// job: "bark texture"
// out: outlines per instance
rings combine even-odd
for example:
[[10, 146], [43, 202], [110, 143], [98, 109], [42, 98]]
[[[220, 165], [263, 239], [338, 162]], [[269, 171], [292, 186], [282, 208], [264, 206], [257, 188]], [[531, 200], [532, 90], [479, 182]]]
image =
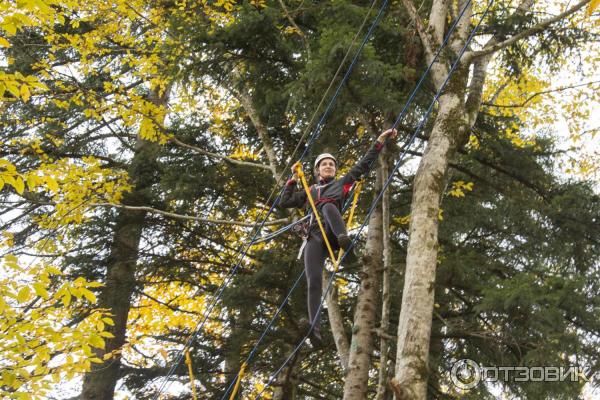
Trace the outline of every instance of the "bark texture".
[[[115, 337], [105, 339], [105, 349], [94, 349], [95, 356], [101, 359], [107, 354], [112, 353], [113, 357], [102, 364], [92, 364], [92, 370], [85, 375], [81, 398], [87, 400], [108, 400], [113, 398], [121, 364], [121, 350], [126, 341], [126, 332], [128, 315], [131, 305], [132, 294], [136, 285], [135, 274], [141, 236], [147, 211], [120, 209], [117, 218], [109, 256], [107, 261], [106, 282], [98, 298], [98, 307], [110, 310], [115, 325], [108, 329]], [[150, 187], [157, 169], [155, 165], [159, 148], [157, 144], [138, 137], [133, 158], [128, 171], [134, 189], [124, 197], [123, 204], [130, 206], [142, 206], [150, 203]], [[159, 105], [165, 105], [168, 100], [168, 90], [160, 97], [153, 93], [150, 100]]]
[[[326, 298], [327, 310], [330, 324], [334, 340], [342, 368], [345, 372], [348, 368], [349, 352], [349, 344], [343, 321], [343, 317], [339, 308], [338, 291], [337, 287], [333, 285], [330, 291], [327, 293]], [[325, 273], [323, 276], [323, 287], [325, 288], [329, 282], [330, 275]]]
[[[390, 191], [387, 189], [382, 198], [382, 213], [383, 265], [382, 298], [382, 305], [380, 330], [387, 335], [389, 328], [390, 300], [389, 296], [391, 267], [391, 259], [392, 255], [391, 251], [390, 230]], [[386, 337], [381, 336], [380, 343], [380, 349], [379, 372], [376, 400], [384, 400], [387, 392], [389, 351], [389, 344]], [[388, 175], [389, 152], [385, 148], [381, 160], [382, 175], [385, 179]]]
[[[348, 370], [344, 386], [344, 400], [363, 400], [367, 398], [368, 381], [373, 349], [373, 338], [372, 331], [375, 326], [377, 315], [377, 309], [379, 289], [379, 275], [383, 265], [382, 260], [382, 242], [383, 237], [381, 204], [371, 214], [369, 221], [367, 241], [361, 274], [361, 283], [358, 295], [351, 340]], [[378, 168], [375, 192], [378, 193], [382, 187], [383, 178], [381, 168]]]
[[414, 184], [407, 254], [405, 282], [398, 328], [398, 345], [396, 359], [396, 373], [392, 385], [398, 399], [425, 399], [428, 374], [428, 365], [429, 343], [434, 297], [435, 273], [438, 245], [438, 221], [441, 194], [445, 186], [448, 163], [456, 149], [456, 140], [448, 135], [447, 132], [457, 132], [462, 122], [457, 119], [464, 107], [459, 96], [448, 92], [440, 98], [440, 108], [426, 149], [418, 169]]
[[[447, 168], [456, 151], [466, 143], [469, 132], [477, 119], [482, 101], [484, 86], [489, 63], [496, 52], [543, 30], [552, 24], [582, 9], [590, 1], [582, 0], [562, 13], [543, 20], [536, 25], [506, 38], [499, 34], [492, 36], [481, 50], [466, 52], [439, 100], [438, 112], [414, 182], [405, 281], [397, 337], [396, 370], [392, 385], [397, 399], [426, 400], [427, 390], [429, 342], [431, 333], [438, 240], [438, 219], [441, 195], [447, 183]], [[429, 62], [431, 62], [433, 51], [441, 45], [441, 32], [445, 32], [449, 2], [445, 0], [434, 0], [428, 20], [430, 24], [426, 30], [411, 0], [402, 0], [416, 26]], [[464, 46], [472, 28], [471, 18], [473, 14], [469, 5], [451, 41], [450, 47], [456, 54]], [[436, 90], [440, 90], [453, 62], [446, 53], [432, 68], [432, 79]], [[522, 0], [511, 16], [524, 16], [533, 5], [533, 0]], [[464, 0], [459, 0], [458, 9], [466, 4]], [[508, 24], [516, 18], [507, 18]]]

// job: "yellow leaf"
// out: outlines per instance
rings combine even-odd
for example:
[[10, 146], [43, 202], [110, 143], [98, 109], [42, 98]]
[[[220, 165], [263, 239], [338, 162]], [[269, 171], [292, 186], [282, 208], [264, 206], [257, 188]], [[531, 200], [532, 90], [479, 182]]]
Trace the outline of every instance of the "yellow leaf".
[[4, 38], [0, 37], [0, 46], [3, 47], [10, 47], [10, 43]]
[[5, 23], [0, 26], [0, 28], [6, 31], [11, 36], [16, 34], [17, 29], [16, 25], [9, 23]]
[[46, 184], [50, 190], [56, 193], [58, 193], [59, 189], [59, 186], [55, 179], [51, 177], [47, 176], [45, 178]]
[[28, 175], [26, 179], [29, 190], [32, 191], [35, 187], [37, 183], [37, 180], [35, 176], [33, 175]]
[[17, 297], [17, 299], [19, 303], [23, 303], [29, 300], [31, 292], [29, 287], [25, 286], [19, 290]]
[[69, 305], [71, 301], [71, 297], [72, 299], [70, 292], [66, 290], [64, 293], [63, 298], [62, 296], [62, 301], [65, 306], [69, 306]]
[[20, 92], [17, 86], [10, 84], [6, 83], [6, 88], [15, 98], [19, 98], [20, 96]]
[[94, 347], [104, 349], [105, 347], [105, 343], [101, 336], [95, 335], [91, 335], [90, 338], [89, 343]]
[[79, 278], [76, 278], [74, 282], [73, 282], [76, 287], [83, 287], [86, 283], [86, 282], [85, 278], [81, 277], [77, 277]]
[[48, 299], [49, 298], [49, 294], [46, 289], [44, 284], [38, 282], [33, 284], [34, 289], [36, 294], [44, 299]]
[[586, 14], [587, 16], [591, 16], [596, 7], [597, 8], [599, 4], [600, 6], [600, 0], [592, 0], [589, 5]]
[[162, 356], [166, 362], [167, 360], [168, 362], [168, 355], [166, 351], [162, 347], [159, 351]]
[[20, 91], [21, 98], [22, 98], [24, 102], [27, 102], [29, 100], [31, 93], [30, 95], [30, 91], [27, 85], [22, 85]]
[[85, 288], [80, 288], [79, 290], [84, 297], [91, 303], [96, 303], [97, 299], [94, 293], [89, 290]]
[[18, 176], [15, 180], [14, 187], [18, 194], [22, 195], [24, 190], [25, 186], [23, 179], [19, 177]]
[[46, 271], [50, 274], [58, 275], [62, 275], [62, 271], [57, 268], [53, 266], [50, 266], [46, 268]]
[[102, 321], [107, 324], [111, 326], [114, 326], [114, 323], [112, 319], [107, 317], [103, 317], [105, 318], [102, 318]]
[[90, 357], [92, 356], [92, 352], [90, 346], [83, 344], [82, 347], [82, 349], [85, 355]]

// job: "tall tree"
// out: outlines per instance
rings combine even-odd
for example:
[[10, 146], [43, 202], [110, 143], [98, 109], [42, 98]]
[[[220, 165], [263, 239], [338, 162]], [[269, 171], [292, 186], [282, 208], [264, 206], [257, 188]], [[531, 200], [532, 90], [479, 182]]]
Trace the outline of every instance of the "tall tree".
[[[523, 1], [509, 17], [497, 23], [489, 39], [480, 50], [467, 52], [462, 58], [448, 85], [439, 97], [437, 113], [415, 180], [411, 210], [410, 235], [407, 252], [406, 274], [402, 305], [399, 321], [395, 379], [393, 385], [398, 399], [422, 399], [426, 398], [429, 346], [435, 287], [435, 274], [438, 250], [438, 220], [441, 196], [447, 184], [448, 166], [454, 156], [467, 142], [480, 110], [487, 71], [492, 56], [503, 49], [511, 48], [524, 39], [537, 35], [543, 39], [545, 34], [556, 22], [565, 24], [569, 16], [581, 10], [589, 1], [581, 1], [555, 17], [539, 20], [532, 14], [528, 13], [533, 5], [532, 1]], [[454, 5], [446, 1], [434, 1], [429, 11], [427, 27], [411, 1], [406, 0], [402, 2], [409, 12], [418, 31], [428, 61], [433, 62], [434, 53], [442, 44], [449, 16], [457, 15]], [[458, 54], [461, 48], [466, 45], [472, 26], [473, 7], [470, 2], [459, 2], [458, 9], [467, 7], [465, 17], [459, 22], [457, 32], [449, 43], [453, 54]], [[441, 90], [450, 71], [451, 59], [447, 54], [434, 64], [431, 77], [436, 90]], [[528, 20], [528, 27], [521, 27], [519, 32], [506, 34], [517, 27], [516, 21]]]

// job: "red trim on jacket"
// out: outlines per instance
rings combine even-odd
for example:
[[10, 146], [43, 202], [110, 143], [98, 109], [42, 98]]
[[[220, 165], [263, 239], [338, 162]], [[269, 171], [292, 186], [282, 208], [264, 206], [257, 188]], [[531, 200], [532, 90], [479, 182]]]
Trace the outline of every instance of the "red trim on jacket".
[[353, 185], [353, 183], [348, 183], [343, 186], [343, 195], [346, 196], [349, 192], [351, 189]]

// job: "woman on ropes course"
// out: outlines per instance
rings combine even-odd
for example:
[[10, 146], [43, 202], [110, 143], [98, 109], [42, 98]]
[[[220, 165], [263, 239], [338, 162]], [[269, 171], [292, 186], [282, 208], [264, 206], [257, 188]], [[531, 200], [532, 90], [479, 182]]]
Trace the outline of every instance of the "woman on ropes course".
[[[377, 158], [387, 138], [394, 138], [398, 135], [395, 129], [389, 129], [382, 133], [360, 161], [355, 164], [341, 179], [335, 179], [337, 168], [337, 161], [334, 156], [328, 153], [319, 154], [314, 163], [315, 184], [310, 187], [311, 196], [321, 218], [325, 221], [324, 228], [329, 242], [335, 251], [341, 249], [348, 250], [352, 242], [347, 233], [346, 227], [342, 217], [342, 207], [353, 184], [361, 178], [368, 171], [370, 166]], [[304, 263], [308, 287], [308, 294], [307, 299], [310, 326], [315, 326], [311, 333], [311, 342], [318, 347], [322, 342], [322, 337], [320, 333], [320, 315], [316, 315], [321, 301], [322, 291], [322, 277], [324, 265], [328, 252], [325, 240], [312, 214], [310, 220], [302, 226], [302, 234], [304, 241], [299, 253], [304, 249]], [[293, 174], [292, 178], [287, 182], [279, 204], [285, 208], [306, 208], [309, 213], [311, 209], [305, 191], [297, 188], [298, 177], [297, 170], [297, 164], [292, 168]]]

